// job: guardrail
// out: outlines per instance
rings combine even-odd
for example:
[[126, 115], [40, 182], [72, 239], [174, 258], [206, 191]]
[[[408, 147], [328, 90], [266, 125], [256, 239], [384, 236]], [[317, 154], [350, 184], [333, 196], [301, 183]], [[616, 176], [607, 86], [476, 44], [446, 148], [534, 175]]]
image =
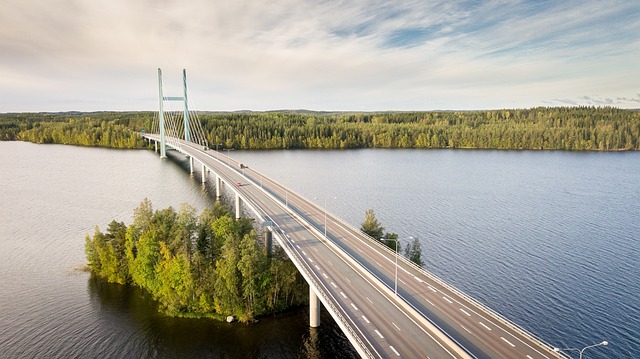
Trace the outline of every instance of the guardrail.
[[[485, 313], [493, 317], [499, 322], [529, 338], [533, 342], [548, 350], [552, 354], [559, 358], [568, 358], [564, 354], [554, 352], [553, 347], [537, 336], [515, 323], [511, 321], [499, 313], [449, 284], [434, 274], [417, 265], [403, 256], [399, 256], [400, 260], [405, 264], [416, 270], [456, 295], [480, 309]], [[266, 180], [283, 190], [292, 197], [304, 202], [312, 207], [325, 212], [328, 218], [331, 218], [333, 222], [341, 224], [343, 228], [353, 234], [362, 236], [379, 249], [386, 252], [389, 256], [394, 256], [397, 254], [379, 241], [364, 233], [349, 223], [320, 207], [295, 191], [289, 189], [280, 184], [269, 177], [252, 169], [253, 173], [261, 175], [262, 181]], [[291, 207], [284, 203], [282, 198], [276, 198], [277, 193], [273, 193], [262, 186], [258, 186], [254, 179], [250, 176], [245, 175], [242, 171], [230, 165], [232, 159], [228, 158], [228, 164], [206, 153], [205, 154], [231, 169], [235, 169], [236, 172], [244, 177], [287, 211], [291, 211]], [[355, 335], [354, 339], [363, 344], [357, 335], [341, 314], [336, 311], [336, 315], [340, 317], [340, 321], [344, 324], [346, 329]], [[323, 284], [324, 289], [321, 294], [335, 310], [335, 305], [331, 302], [327, 296], [326, 289]], [[306, 268], [304, 268], [309, 280], [313, 281], [317, 288], [318, 282], [310, 275]], [[457, 343], [453, 337], [438, 327], [444, 333], [452, 340]], [[363, 266], [370, 274], [377, 278], [367, 267]], [[400, 297], [409, 305], [413, 307], [404, 297]], [[320, 231], [317, 227], [308, 222], [306, 223]], [[252, 210], [259, 216], [255, 206]], [[433, 324], [437, 326], [431, 319], [425, 317]], [[370, 351], [368, 356], [373, 357]], [[243, 198], [246, 203], [248, 199]], [[195, 150], [200, 151], [196, 146]], [[234, 160], [235, 164], [239, 162]], [[332, 300], [336, 300], [331, 296]]]
[[[517, 324], [511, 321], [496, 311], [449, 284], [434, 274], [417, 265], [403, 256], [399, 256], [400, 260], [405, 264], [413, 268], [448, 290], [480, 309], [487, 314], [493, 317], [499, 322], [529, 338], [533, 342], [548, 350], [552, 354], [559, 358], [568, 358], [561, 353], [554, 352], [554, 347], [550, 345], [540, 338]], [[336, 223], [340, 223], [344, 228], [353, 234], [360, 235], [368, 239], [371, 244], [375, 245], [379, 249], [386, 252], [391, 256], [395, 256], [395, 252], [388, 247], [372, 237], [361, 231], [349, 223], [320, 207], [295, 191], [287, 188], [286, 190], [291, 199], [296, 198], [315, 208], [319, 211], [324, 211], [329, 219], [330, 218]], [[261, 174], [263, 178], [269, 181], [284, 190], [282, 185], [270, 178]], [[457, 343], [455, 339], [430, 319], [426, 318], [435, 325], [452, 340]], [[377, 276], [365, 267], [370, 274], [377, 278]], [[402, 297], [405, 302], [413, 307], [404, 297]], [[282, 206], [282, 199], [279, 198], [280, 202]], [[264, 188], [263, 191], [268, 192]], [[273, 194], [267, 193], [271, 196]]]

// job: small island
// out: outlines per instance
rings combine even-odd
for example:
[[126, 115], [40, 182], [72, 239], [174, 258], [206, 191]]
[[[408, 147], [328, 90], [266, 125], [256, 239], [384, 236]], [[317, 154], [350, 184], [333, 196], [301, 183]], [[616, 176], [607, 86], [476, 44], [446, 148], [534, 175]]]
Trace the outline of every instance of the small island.
[[276, 248], [270, 256], [265, 248], [258, 243], [258, 236], [250, 219], [243, 218], [236, 221], [227, 207], [217, 201], [213, 207], [206, 209], [198, 216], [192, 206], [184, 204], [178, 212], [171, 207], [154, 211], [150, 200], [146, 199], [134, 211], [133, 223], [127, 226], [122, 222], [112, 221], [104, 233], [97, 228], [92, 238], [88, 234], [85, 239], [85, 252], [91, 274], [113, 283], [137, 286], [149, 292], [158, 303], [161, 311], [166, 315], [184, 317], [225, 319], [230, 315], [242, 322], [252, 322], [258, 316], [282, 311], [290, 307], [304, 304], [308, 299], [308, 286], [284, 252]]

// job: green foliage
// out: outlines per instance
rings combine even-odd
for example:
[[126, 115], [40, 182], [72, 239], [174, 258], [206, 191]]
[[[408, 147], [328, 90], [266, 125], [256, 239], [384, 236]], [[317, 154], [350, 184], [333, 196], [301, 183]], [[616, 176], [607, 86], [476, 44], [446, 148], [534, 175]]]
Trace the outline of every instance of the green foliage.
[[[480, 111], [398, 112], [369, 113], [292, 111], [262, 112], [200, 113], [199, 117], [210, 144], [221, 143], [227, 148], [256, 149], [428, 148], [521, 149], [616, 151], [621, 150], [640, 150], [640, 111], [607, 107], [537, 107], [539, 108]], [[138, 148], [144, 146], [143, 140], [133, 131], [149, 130], [155, 116], [154, 112], [96, 112], [92, 113], [50, 113], [0, 114], [0, 140], [22, 140], [40, 143], [57, 143], [124, 148]]]
[[640, 150], [640, 112], [609, 107], [568, 107], [546, 108], [540, 107], [529, 109], [479, 111], [443, 112], [329, 113], [301, 111], [295, 112], [265, 112], [202, 114], [200, 117], [208, 137], [209, 143], [223, 143], [225, 147], [245, 149], [282, 149], [303, 148], [307, 149], [378, 148], [452, 148], [507, 149], [590, 150], [608, 151], [613, 150]]
[[419, 238], [416, 237], [409, 243], [405, 250], [405, 257], [419, 266], [423, 266], [424, 264], [421, 257], [422, 253]]
[[[379, 241], [394, 251], [400, 252], [401, 246], [398, 240], [398, 234], [386, 232], [383, 237], [384, 228], [375, 217], [374, 211], [372, 209], [368, 209], [365, 214], [365, 220], [361, 226], [361, 230], [375, 239]], [[414, 238], [405, 249], [404, 256], [419, 266], [424, 264], [421, 257], [422, 254], [420, 242], [418, 238]]]
[[372, 209], [368, 209], [365, 214], [365, 219], [361, 226], [361, 230], [365, 233], [379, 241], [382, 237], [384, 232], [384, 228], [375, 217], [375, 213]]
[[178, 213], [171, 207], [154, 212], [150, 201], [146, 198], [135, 211], [133, 223], [127, 227], [121, 222], [112, 221], [104, 234], [97, 227], [93, 237], [85, 236], [85, 253], [92, 273], [111, 282], [136, 285], [148, 291], [160, 304], [161, 310], [168, 315], [196, 317], [225, 317], [231, 314], [243, 321], [249, 321], [256, 316], [285, 309], [289, 306], [303, 303], [306, 298], [308, 288], [294, 266], [281, 251], [268, 258], [265, 249], [259, 245], [250, 220], [244, 219], [235, 221], [229, 210], [224, 205], [217, 203], [197, 216], [194, 207], [184, 204]]
[[141, 137], [133, 131], [131, 125], [138, 124], [151, 124], [153, 113], [123, 113], [101, 112], [99, 113], [44, 113], [6, 114], [0, 115], [0, 140], [19, 140], [37, 143], [51, 143], [118, 148], [143, 148], [145, 144]]

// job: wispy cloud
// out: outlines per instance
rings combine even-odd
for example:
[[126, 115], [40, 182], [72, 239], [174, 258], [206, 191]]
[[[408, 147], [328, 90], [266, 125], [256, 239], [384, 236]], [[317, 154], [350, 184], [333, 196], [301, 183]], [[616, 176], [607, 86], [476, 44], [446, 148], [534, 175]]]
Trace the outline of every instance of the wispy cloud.
[[638, 92], [640, 45], [640, 4], [632, 1], [470, 1], [375, 0], [327, 1], [304, 0], [238, 1], [118, 0], [95, 2], [80, 1], [6, 0], [0, 15], [0, 111], [91, 109], [152, 109], [155, 105], [155, 67], [164, 67], [166, 86], [178, 86], [180, 68], [188, 68], [192, 97], [200, 108], [225, 110], [244, 109], [305, 108], [334, 110], [447, 109], [525, 107], [557, 103], [595, 104], [612, 98], [614, 106], [637, 106], [636, 102], [623, 100]]

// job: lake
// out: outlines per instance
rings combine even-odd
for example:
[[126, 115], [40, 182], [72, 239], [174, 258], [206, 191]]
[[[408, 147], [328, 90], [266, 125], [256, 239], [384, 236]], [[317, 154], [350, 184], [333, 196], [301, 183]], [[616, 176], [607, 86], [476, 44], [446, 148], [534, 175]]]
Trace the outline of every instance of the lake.
[[[405, 244], [413, 237], [421, 239], [424, 267], [557, 347], [581, 347], [606, 340], [611, 344], [584, 352], [586, 358], [631, 358], [640, 356], [640, 185], [640, 152], [590, 153], [565, 152], [365, 149], [342, 151], [232, 151], [231, 156], [279, 181], [357, 226], [363, 221], [365, 210], [371, 208], [388, 231], [397, 233]], [[129, 151], [0, 141], [0, 221], [0, 352], [9, 358], [88, 357], [177, 357], [282, 358], [356, 356], [337, 326], [324, 312], [320, 329], [308, 328], [308, 308], [298, 308], [251, 325], [221, 323], [209, 320], [167, 318], [157, 313], [153, 303], [141, 290], [95, 281], [84, 270], [84, 235], [93, 233], [96, 224], [103, 229], [113, 219], [130, 223], [134, 208], [147, 196], [157, 209], [188, 202], [200, 210], [211, 204], [211, 189], [189, 175], [183, 157], [162, 161], [150, 150]]]

